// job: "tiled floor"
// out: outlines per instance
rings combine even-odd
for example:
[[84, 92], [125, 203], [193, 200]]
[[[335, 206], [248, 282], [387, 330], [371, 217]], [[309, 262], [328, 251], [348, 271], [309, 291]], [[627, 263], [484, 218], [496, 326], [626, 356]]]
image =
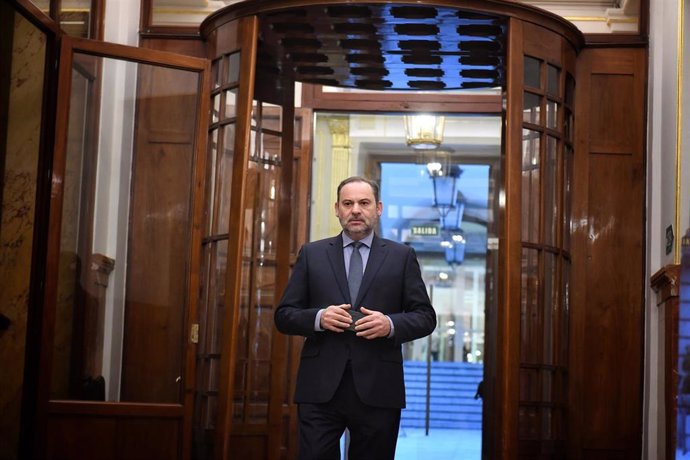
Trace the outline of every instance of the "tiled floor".
[[[396, 450], [395, 460], [481, 460], [481, 430], [463, 430], [431, 429], [427, 436], [424, 429], [407, 429], [401, 428], [399, 434]], [[344, 438], [341, 438], [341, 452], [344, 452]]]
[[481, 460], [481, 430], [456, 430], [430, 429], [429, 436], [425, 435], [424, 429], [400, 429], [395, 460], [425, 460], [429, 459], [446, 460]]

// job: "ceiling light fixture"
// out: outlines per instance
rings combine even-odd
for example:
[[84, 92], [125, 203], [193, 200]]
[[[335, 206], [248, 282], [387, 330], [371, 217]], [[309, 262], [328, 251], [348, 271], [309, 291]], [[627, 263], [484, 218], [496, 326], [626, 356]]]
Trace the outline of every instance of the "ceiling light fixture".
[[443, 136], [445, 117], [436, 115], [424, 114], [417, 114], [415, 115], [404, 115], [404, 122], [405, 136], [407, 145], [415, 149], [435, 149], [439, 147], [443, 140]]

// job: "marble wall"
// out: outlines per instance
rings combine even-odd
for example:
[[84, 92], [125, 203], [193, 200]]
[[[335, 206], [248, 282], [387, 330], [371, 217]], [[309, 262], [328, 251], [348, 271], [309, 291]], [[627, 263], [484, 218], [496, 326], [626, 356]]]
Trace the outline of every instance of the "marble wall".
[[13, 29], [2, 31], [3, 37], [12, 40], [11, 56], [0, 55], [0, 62], [10, 62], [9, 75], [10, 88], [8, 106], [0, 109], [8, 111], [6, 140], [4, 164], [0, 160], [0, 172], [2, 176], [2, 206], [0, 212], [0, 312], [11, 321], [8, 329], [0, 332], [0, 362], [2, 366], [0, 382], [0, 447], [0, 460], [16, 458], [17, 449], [24, 365], [24, 359], [35, 206], [37, 172], [41, 122], [46, 36], [20, 15], [6, 7], [2, 14], [14, 14]]

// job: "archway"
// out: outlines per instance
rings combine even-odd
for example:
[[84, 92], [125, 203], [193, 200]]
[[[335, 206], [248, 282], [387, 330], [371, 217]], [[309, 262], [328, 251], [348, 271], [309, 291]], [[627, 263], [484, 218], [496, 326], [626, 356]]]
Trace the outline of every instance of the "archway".
[[[294, 432], [289, 384], [300, 345], [274, 333], [269, 320], [274, 300], [285, 283], [298, 241], [277, 231], [292, 221], [300, 205], [289, 198], [299, 195], [297, 172], [303, 170], [294, 156], [293, 93], [295, 80], [377, 90], [414, 89], [436, 90], [494, 85], [505, 91], [505, 139], [502, 158], [504, 175], [497, 186], [500, 205], [496, 270], [498, 274], [497, 311], [486, 324], [496, 340], [492, 351], [493, 367], [484, 379], [494, 402], [486, 431], [493, 437], [485, 445], [485, 458], [512, 458], [526, 454], [534, 458], [559, 458], [566, 442], [567, 332], [568, 319], [570, 190], [572, 169], [574, 65], [581, 37], [573, 27], [546, 13], [506, 2], [467, 2], [453, 6], [443, 3], [389, 5], [379, 2], [292, 4], [246, 2], [217, 12], [201, 26], [210, 46], [215, 78], [212, 94], [211, 161], [233, 161], [231, 192], [211, 200], [227, 203], [228, 234], [205, 234], [207, 242], [227, 241], [227, 265], [221, 273], [206, 272], [207, 283], [217, 284], [216, 276], [223, 276], [227, 290], [222, 303], [225, 345], [214, 363], [197, 362], [207, 381], [220, 380], [215, 449], [249, 452], [258, 449], [276, 458], [291, 449], [288, 433]], [[229, 180], [214, 168], [213, 184]]]

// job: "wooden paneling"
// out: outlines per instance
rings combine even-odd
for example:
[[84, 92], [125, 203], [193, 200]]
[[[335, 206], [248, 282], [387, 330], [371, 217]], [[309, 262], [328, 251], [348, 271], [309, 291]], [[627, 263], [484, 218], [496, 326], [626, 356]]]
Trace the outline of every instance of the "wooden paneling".
[[48, 435], [46, 442], [48, 459], [88, 460], [93, 459], [117, 460], [144, 459], [168, 459], [173, 460], [185, 457], [181, 453], [180, 447], [182, 435], [182, 406], [176, 405], [115, 404], [109, 403], [65, 401], [52, 401], [49, 406]]
[[563, 49], [571, 48], [565, 40], [561, 40], [560, 36], [551, 31], [534, 24], [523, 23], [524, 35], [524, 54], [536, 57], [546, 60], [552, 63], [561, 63], [563, 59], [562, 56]]
[[180, 449], [181, 431], [181, 424], [179, 420], [163, 420], [152, 418], [128, 418], [120, 421], [117, 432], [120, 459], [152, 459], [157, 458], [174, 460], [183, 457], [187, 454], [182, 454]]
[[246, 33], [246, 26], [240, 26], [237, 22], [233, 22], [213, 30], [206, 38], [207, 45], [206, 48], [208, 56], [216, 57], [225, 54], [231, 53], [241, 47], [243, 33]]
[[371, 111], [404, 112], [422, 112], [426, 111], [439, 112], [488, 113], [500, 112], [502, 108], [502, 95], [482, 95], [464, 94], [451, 96], [433, 92], [405, 94], [402, 98], [399, 94], [391, 94], [384, 91], [352, 93], [324, 92], [322, 87], [304, 83], [302, 87], [302, 105], [317, 110]]
[[[642, 283], [644, 272], [642, 261], [644, 250], [642, 235], [644, 184], [643, 172], [630, 164], [626, 157], [594, 154], [590, 159], [590, 184], [616, 184], [602, 191], [602, 187], [591, 187], [589, 201], [589, 243], [587, 249], [586, 305], [584, 311], [587, 332], [584, 337], [578, 337], [586, 360], [583, 390], [583, 411], [586, 415], [587, 424], [583, 425], [585, 445], [599, 446], [602, 441], [616, 450], [626, 450], [639, 444], [641, 415], [643, 314]], [[638, 206], [630, 206], [631, 200], [638, 201]]]
[[630, 48], [584, 50], [579, 57], [576, 93], [576, 143], [574, 165], [572, 242], [573, 246], [573, 274], [571, 294], [571, 371], [569, 405], [569, 459], [639, 459], [641, 454], [644, 344], [644, 318], [645, 164], [644, 153], [645, 89], [646, 79], [645, 70], [646, 50]]
[[119, 417], [108, 417], [67, 415], [51, 418], [48, 425], [49, 430], [48, 445], [49, 459], [87, 460], [94, 459], [110, 460], [123, 459], [131, 460], [138, 459], [160, 459], [173, 460], [181, 458], [179, 448], [181, 433], [180, 420], [125, 416]]
[[83, 417], [61, 417], [48, 422], [48, 428], [49, 436], [47, 442], [48, 458], [62, 459], [97, 458], [104, 460], [113, 460], [117, 459], [116, 421], [111, 419], [88, 419], [88, 424]]
[[198, 75], [194, 73], [182, 74], [176, 70], [153, 67], [142, 67], [140, 73], [139, 98], [140, 102], [133, 163], [129, 240], [125, 328], [123, 354], [122, 400], [127, 401], [158, 402], [180, 402], [184, 336], [187, 334], [183, 331], [187, 294], [188, 267], [186, 261], [190, 254], [191, 208], [193, 185], [195, 125], [197, 114], [192, 108], [196, 106], [197, 95], [188, 91], [197, 87]]
[[177, 38], [149, 38], [145, 35], [141, 38], [140, 47], [145, 48], [171, 52], [200, 58], [206, 58], [206, 52], [205, 43], [199, 38], [187, 38], [183, 39]]
[[620, 154], [630, 155], [639, 149], [641, 133], [639, 131], [639, 124], [635, 122], [635, 117], [640, 115], [639, 107], [635, 106], [635, 98], [629, 96], [634, 92], [634, 75], [592, 75], [591, 101], [597, 105], [597, 110], [592, 110], [591, 114], [590, 153]]
[[227, 458], [248, 459], [268, 459], [267, 452], [268, 443], [265, 436], [257, 436], [245, 435], [243, 436], [230, 436], [229, 442], [233, 447], [232, 455]]
[[[181, 144], [189, 146], [193, 143], [195, 133], [190, 128], [194, 122], [196, 113], [189, 108], [194, 106], [196, 98], [194, 94], [185, 94], [189, 88], [194, 88], [197, 83], [198, 76], [194, 74], [181, 75], [177, 72], [172, 72], [163, 68], [153, 67], [143, 71], [141, 75], [144, 80], [141, 90], [144, 98], [140, 109], [141, 117], [139, 126], [145, 133], [147, 142], [151, 144]], [[179, 88], [181, 92], [178, 96], [169, 88]], [[160, 95], [155, 88], [166, 88]], [[142, 135], [141, 130], [137, 134]]]

